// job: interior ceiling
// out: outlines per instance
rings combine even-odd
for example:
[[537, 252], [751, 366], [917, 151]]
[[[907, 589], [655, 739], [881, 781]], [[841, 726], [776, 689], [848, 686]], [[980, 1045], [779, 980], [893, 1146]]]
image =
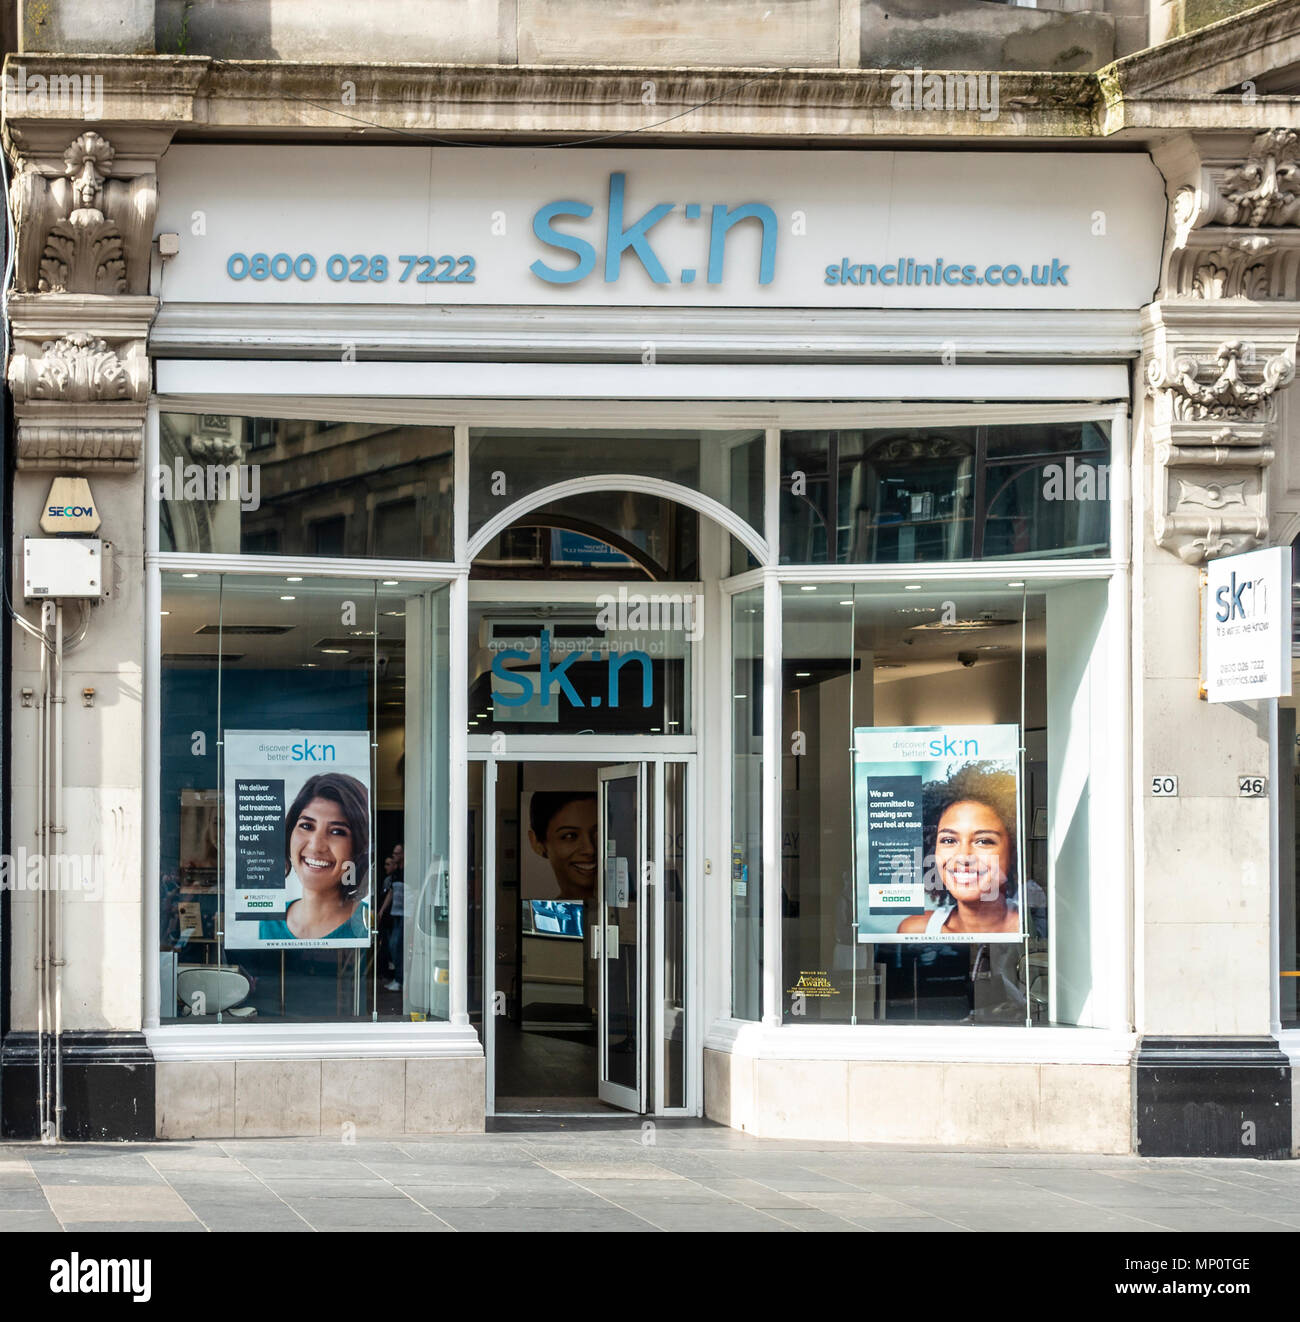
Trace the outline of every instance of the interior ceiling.
[[[372, 587], [364, 581], [321, 588], [285, 579], [246, 580], [238, 596], [228, 591], [220, 603], [214, 579], [170, 580], [164, 593], [163, 652], [173, 664], [194, 655], [196, 666], [212, 666], [220, 641], [225, 658], [224, 672], [305, 668], [350, 673], [371, 666], [378, 651], [383, 696], [400, 693], [405, 677], [405, 598], [399, 583], [380, 598], [377, 643], [374, 632]], [[863, 664], [871, 656], [878, 684], [959, 669], [958, 653], [975, 653], [977, 666], [1018, 659], [1021, 645], [1020, 592], [967, 586], [902, 593], [895, 584], [888, 596], [862, 596], [862, 588], [822, 583], [815, 592], [787, 591], [785, 599], [786, 636], [799, 638], [797, 651], [787, 644], [786, 670], [808, 665], [812, 683], [848, 669], [851, 651]], [[1046, 648], [1046, 598], [1041, 592], [1027, 597], [1025, 636], [1028, 659], [1043, 658]], [[354, 602], [356, 624], [341, 624], [347, 601]], [[271, 630], [266, 633], [243, 633], [241, 627]], [[217, 624], [227, 631], [218, 639]]]
[[894, 584], [888, 597], [861, 595], [862, 590], [838, 585], [818, 585], [816, 592], [788, 591], [785, 596], [786, 638], [798, 638], [793, 654], [787, 640], [786, 670], [805, 660], [815, 681], [819, 662], [847, 666], [850, 633], [853, 653], [863, 665], [870, 655], [878, 684], [952, 671], [962, 667], [958, 653], [975, 653], [975, 666], [1020, 659], [1022, 611], [1025, 606], [1024, 642], [1029, 661], [1046, 657], [1046, 597], [1033, 593], [1023, 603], [1020, 591], [957, 585], [944, 590], [901, 591]]
[[[405, 603], [400, 587], [387, 589], [378, 602], [379, 617], [376, 641], [374, 587], [365, 581], [332, 583], [326, 590], [285, 579], [246, 580], [239, 595], [228, 591], [220, 599], [213, 579], [167, 581], [163, 595], [162, 652], [175, 665], [186, 655], [197, 657], [195, 666], [212, 665], [219, 646], [224, 657], [223, 672], [305, 668], [351, 674], [372, 665], [377, 652], [382, 661], [381, 698], [401, 689], [405, 674]], [[278, 630], [264, 634], [238, 632], [244, 626]], [[218, 637], [217, 624], [235, 629]], [[355, 624], [342, 624], [344, 618], [355, 618]], [[355, 611], [345, 609], [350, 601]]]

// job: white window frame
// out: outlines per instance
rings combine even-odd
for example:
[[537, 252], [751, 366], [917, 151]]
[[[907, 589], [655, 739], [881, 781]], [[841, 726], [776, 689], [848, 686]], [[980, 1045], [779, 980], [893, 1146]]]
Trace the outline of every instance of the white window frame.
[[[529, 425], [573, 430], [627, 425], [629, 399], [635, 399], [638, 425], [691, 430], [766, 429], [764, 544], [760, 568], [720, 581], [719, 642], [705, 676], [729, 690], [729, 600], [734, 593], [761, 584], [764, 592], [764, 911], [780, 914], [780, 584], [1006, 579], [1096, 579], [1109, 581], [1107, 633], [1117, 690], [1113, 760], [1116, 785], [1130, 785], [1133, 753], [1129, 717], [1130, 519], [1128, 424], [1130, 368], [1119, 363], [754, 367], [700, 367], [689, 374], [669, 366], [601, 372], [608, 364], [467, 364], [381, 363], [254, 362], [173, 360], [157, 363], [160, 393], [150, 403], [146, 433], [147, 471], [157, 463], [159, 412], [172, 411], [449, 425], [455, 428], [454, 559], [429, 562], [203, 555], [159, 552], [157, 502], [150, 502], [146, 531], [145, 840], [157, 840], [160, 799], [160, 712], [161, 574], [174, 569], [245, 574], [295, 573], [450, 584], [450, 624], [449, 876], [465, 877], [467, 819], [454, 805], [467, 785], [466, 638], [469, 590], [468, 440], [470, 427]], [[901, 566], [780, 566], [779, 561], [779, 440], [781, 429], [1104, 419], [1111, 425], [1111, 555], [1103, 559], [1004, 560]], [[730, 1019], [731, 955], [729, 888], [718, 883], [702, 905], [700, 938], [714, 947], [694, 991], [703, 1032], [693, 1047], [782, 1055], [830, 1049], [837, 1058], [916, 1059], [1117, 1059], [1132, 1046], [1132, 818], [1126, 814], [1128, 833], [1112, 931], [1122, 957], [1106, 991], [1118, 1028], [907, 1029], [897, 1025], [781, 1025], [781, 924], [764, 925], [763, 1021], [756, 1025]], [[160, 858], [145, 851], [145, 1030], [159, 1060], [355, 1056], [482, 1055], [467, 1013], [468, 905], [463, 883], [450, 890], [450, 1020], [419, 1023], [227, 1024], [160, 1024], [157, 943]], [[730, 820], [704, 812], [699, 847], [722, 876], [728, 876]], [[466, 397], [466, 371], [497, 393]], [[721, 789], [730, 805], [730, 758], [725, 756]], [[700, 748], [710, 706], [700, 691]], [[756, 398], [736, 398], [747, 385]]]

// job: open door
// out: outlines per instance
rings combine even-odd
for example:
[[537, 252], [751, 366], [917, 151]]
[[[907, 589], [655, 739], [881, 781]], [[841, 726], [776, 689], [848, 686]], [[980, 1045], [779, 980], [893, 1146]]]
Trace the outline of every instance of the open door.
[[639, 763], [600, 769], [599, 818], [602, 865], [599, 871], [598, 920], [593, 938], [593, 954], [598, 963], [599, 1045], [598, 1095], [602, 1101], [639, 1113], [645, 1111], [645, 937], [647, 857], [644, 767]]

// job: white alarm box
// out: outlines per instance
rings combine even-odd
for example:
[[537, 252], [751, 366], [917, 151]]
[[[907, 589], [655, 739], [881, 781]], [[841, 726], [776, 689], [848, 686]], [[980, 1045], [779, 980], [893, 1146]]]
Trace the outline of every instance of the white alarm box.
[[108, 558], [108, 544], [99, 539], [88, 538], [28, 537], [24, 539], [24, 596], [25, 600], [46, 599], [98, 599], [105, 595], [105, 568]]

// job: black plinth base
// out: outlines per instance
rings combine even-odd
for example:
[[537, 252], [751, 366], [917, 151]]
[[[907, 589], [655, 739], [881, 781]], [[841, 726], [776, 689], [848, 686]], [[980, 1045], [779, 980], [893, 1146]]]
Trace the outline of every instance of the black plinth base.
[[[141, 1032], [77, 1031], [62, 1034], [63, 1085], [63, 1136], [66, 1140], [96, 1142], [155, 1139], [155, 1068], [153, 1058]], [[35, 1139], [40, 1137], [37, 1073], [38, 1046], [35, 1032], [11, 1032], [0, 1047], [0, 1134], [7, 1139]]]
[[1143, 1037], [1134, 1059], [1136, 1143], [1139, 1155], [1157, 1157], [1238, 1157], [1279, 1159], [1291, 1156], [1292, 1132], [1291, 1072], [1289, 1059], [1272, 1038]]

